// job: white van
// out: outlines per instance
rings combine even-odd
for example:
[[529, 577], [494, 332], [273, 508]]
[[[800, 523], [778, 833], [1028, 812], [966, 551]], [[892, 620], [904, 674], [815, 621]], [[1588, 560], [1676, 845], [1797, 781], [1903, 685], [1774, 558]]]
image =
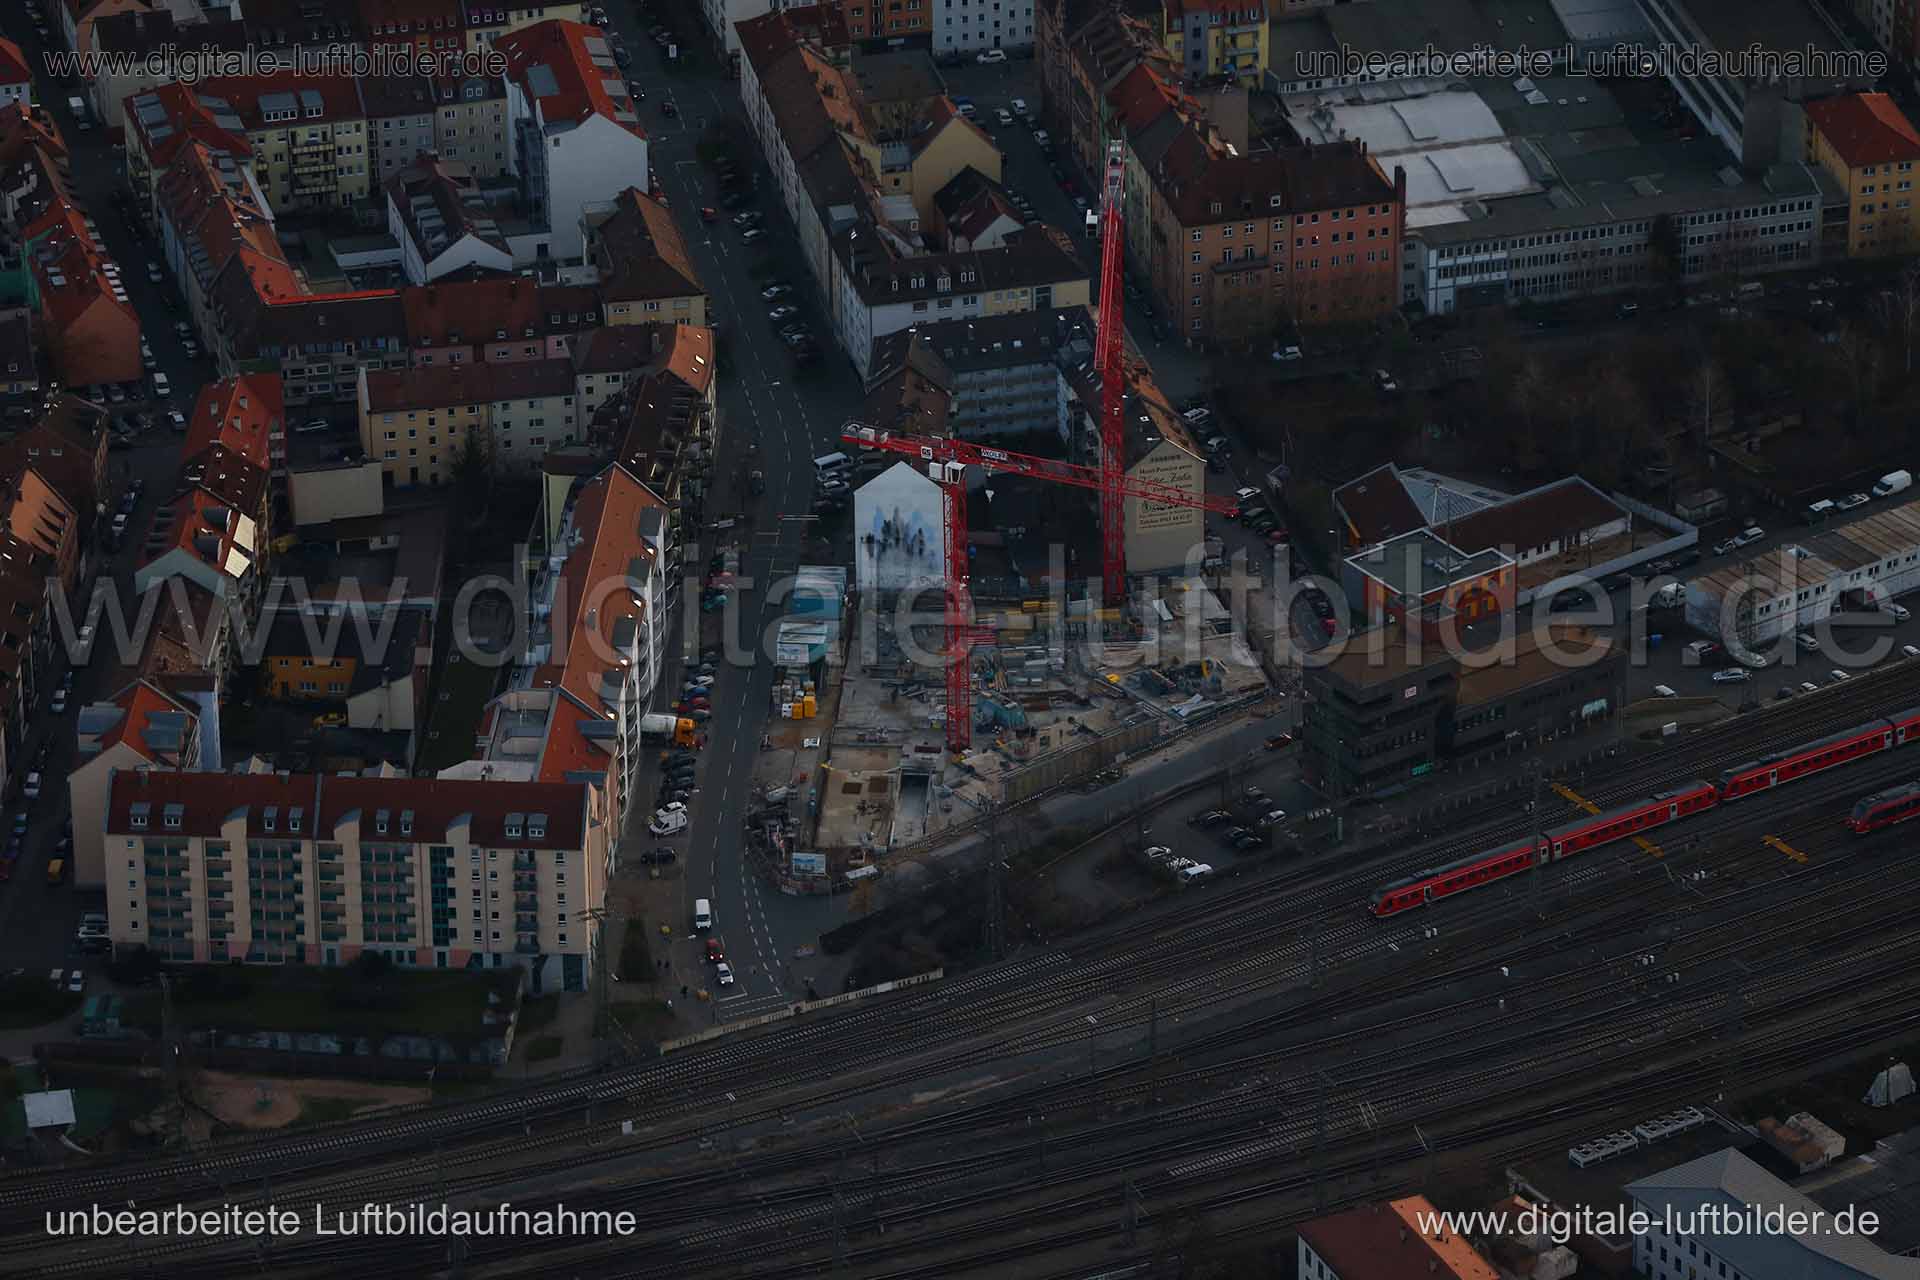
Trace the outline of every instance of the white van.
[[709, 899], [700, 898], [695, 900], [694, 909], [694, 924], [696, 931], [709, 931], [712, 926], [712, 914]]
[[813, 461], [816, 471], [816, 476], [821, 478], [842, 473], [851, 468], [851, 459], [843, 452], [834, 452], [817, 457]]
[[1178, 873], [1178, 879], [1181, 884], [1190, 884], [1212, 874], [1213, 869], [1210, 864], [1202, 863], [1196, 863], [1181, 868]]

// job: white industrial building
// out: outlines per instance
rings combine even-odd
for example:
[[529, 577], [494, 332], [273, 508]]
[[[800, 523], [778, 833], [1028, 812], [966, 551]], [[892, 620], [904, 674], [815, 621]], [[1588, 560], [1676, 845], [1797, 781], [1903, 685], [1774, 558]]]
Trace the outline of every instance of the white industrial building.
[[607, 42], [597, 27], [552, 19], [499, 37], [494, 49], [505, 58], [511, 170], [523, 183], [540, 235], [512, 238], [515, 261], [542, 259], [577, 262], [582, 256], [584, 242], [579, 210], [595, 202], [611, 202], [626, 188], [649, 189], [648, 143], [628, 87]]
[[1657, 1280], [1692, 1280], [1696, 1277], [1730, 1277], [1740, 1280], [1805, 1277], [1868, 1280], [1920, 1280], [1920, 1259], [1894, 1256], [1881, 1247], [1867, 1230], [1840, 1230], [1833, 1215], [1735, 1149], [1727, 1148], [1628, 1184], [1624, 1189], [1635, 1209], [1645, 1214], [1652, 1225], [1634, 1240], [1635, 1274]]
[[1685, 609], [1687, 624], [1704, 634], [1754, 647], [1815, 624], [1835, 611], [1849, 591], [1883, 603], [1920, 587], [1920, 499], [1876, 511], [1850, 524], [1816, 533], [1689, 581]]
[[941, 586], [946, 577], [942, 495], [938, 485], [912, 464], [902, 460], [854, 492], [854, 512], [856, 584], [861, 593], [910, 591]]

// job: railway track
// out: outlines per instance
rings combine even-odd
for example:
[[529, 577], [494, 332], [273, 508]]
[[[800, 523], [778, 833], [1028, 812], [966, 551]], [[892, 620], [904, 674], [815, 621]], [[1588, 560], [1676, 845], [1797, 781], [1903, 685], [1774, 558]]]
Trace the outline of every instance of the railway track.
[[[326, 1191], [427, 1185], [436, 1164], [445, 1179], [450, 1155], [436, 1161], [419, 1153], [487, 1131], [525, 1127], [570, 1112], [616, 1114], [643, 1098], [663, 1103], [637, 1114], [644, 1124], [663, 1126], [663, 1138], [681, 1142], [716, 1129], [708, 1118], [726, 1081], [764, 1075], [767, 1064], [885, 1029], [908, 1039], [938, 1020], [959, 1023], [952, 1041], [1058, 1011], [1067, 1003], [1105, 995], [1116, 998], [1120, 1014], [1106, 1017], [1109, 1032], [1140, 1025], [1124, 1016], [1153, 998], [1126, 995], [1155, 964], [1176, 958], [1183, 967], [1226, 966], [1236, 948], [1245, 962], [1246, 924], [1256, 939], [1273, 939], [1285, 930], [1272, 922], [1275, 892], [1319, 879], [1320, 890], [1307, 896], [1330, 924], [1336, 911], [1351, 912], [1358, 887], [1383, 873], [1367, 870], [1339, 876], [1285, 876], [1161, 914], [1148, 944], [1122, 948], [1096, 942], [1088, 965], [1071, 965], [1057, 953], [1029, 957], [999, 969], [952, 980], [904, 1002], [855, 1009], [832, 1021], [727, 1043], [712, 1052], [594, 1077], [576, 1077], [529, 1094], [390, 1117], [375, 1136], [336, 1126], [300, 1137], [221, 1146], [191, 1160], [145, 1162], [58, 1180], [29, 1176], [0, 1180], [0, 1215], [16, 1225], [63, 1198], [113, 1200], [117, 1191], [136, 1190], [146, 1200], [171, 1187], [206, 1196], [271, 1173], [278, 1180], [289, 1163], [298, 1174], [354, 1162], [361, 1170], [339, 1177]], [[471, 1173], [451, 1170], [457, 1183], [476, 1187], [498, 1180], [491, 1166], [559, 1149], [561, 1141], [604, 1132], [605, 1124], [555, 1127], [553, 1133], [480, 1142], [459, 1157]], [[1785, 746], [1871, 717], [1850, 701], [1835, 703], [1818, 724], [1799, 719], [1772, 738], [1715, 749], [1727, 764], [1750, 759], [1774, 739]], [[993, 1052], [1035, 1052], [1079, 1038], [1058, 1027], [1006, 1036]], [[1178, 1003], [1181, 996], [1205, 994], [1194, 988], [1171, 993], [1169, 1009], [1195, 1011], [1270, 988], [1274, 983], [1251, 978], [1225, 998]], [[1208, 929], [1233, 941], [1216, 946], [1174, 936], [1184, 920], [1206, 919]], [[1839, 770], [1837, 787], [1857, 796], [1875, 788], [1865, 764]], [[413, 1152], [389, 1173], [369, 1177], [369, 1159], [397, 1150]], [[1840, 692], [1884, 707], [1888, 696], [1858, 679]], [[1358, 941], [1375, 922], [1348, 917], [1337, 940]], [[1895, 753], [1886, 776], [1920, 774], [1920, 753], [1909, 767]], [[1794, 798], [1813, 803], [1817, 778], [1794, 784]], [[1262, 957], [1268, 970], [1285, 960], [1295, 938]], [[955, 1066], [975, 1053], [960, 1053], [924, 1064], [935, 1070]], [[814, 1107], [855, 1094], [854, 1090], [805, 1098]], [[875, 1063], [892, 1058], [882, 1047], [851, 1064]], [[729, 1125], [765, 1121], [774, 1111], [765, 1108]], [[1677, 767], [1676, 752], [1652, 757], [1663, 769]], [[1645, 886], [1627, 885], [1617, 896], [1628, 904]], [[1629, 778], [1606, 785], [1628, 791], [1641, 784]], [[1611, 798], [1605, 787], [1594, 787], [1596, 800]], [[1716, 757], [1709, 751], [1694, 758], [1710, 765]], [[1755, 800], [1728, 809], [1734, 818]]]
[[[370, 1194], [368, 1180], [364, 1178], [348, 1180], [343, 1184], [341, 1204], [355, 1204], [367, 1199], [404, 1201], [437, 1187], [444, 1191], [449, 1181], [444, 1175], [436, 1182], [422, 1179], [423, 1169], [417, 1165], [396, 1172], [394, 1184], [387, 1185], [387, 1178], [377, 1179], [374, 1185], [379, 1194]], [[1886, 885], [1884, 875], [1876, 868], [1869, 868], [1828, 886], [1822, 896], [1839, 896], [1842, 905], [1827, 914], [1837, 916], [1846, 910], [1859, 883], [1875, 878], [1882, 879], [1883, 901], [1903, 901], [1905, 894], [1897, 891], [1905, 885]], [[1373, 1037], [1393, 1029], [1393, 1023], [1336, 1033], [1308, 1043], [1305, 1048], [1316, 1054], [1332, 1052], [1357, 1039]], [[1379, 1069], [1394, 1071], [1403, 1070], [1404, 1055], [1410, 1052], [1417, 1059], [1431, 1064], [1442, 1054], [1447, 1042], [1438, 1041], [1396, 1051], [1394, 1063]], [[1222, 1069], [1229, 1078], [1245, 1078], [1247, 1073], [1264, 1070], [1275, 1064], [1270, 1056], [1263, 1059], [1233, 1061]], [[1593, 1009], [1591, 998], [1575, 989], [1551, 1008], [1572, 1008]], [[672, 1203], [678, 1203], [684, 1187], [655, 1187], [648, 1193], [657, 1199], [664, 1196]], [[1803, 905], [1796, 908], [1799, 922], [1803, 927], [1819, 923], [1827, 916], [1807, 914]], [[1448, 1011], [1429, 1011], [1400, 1020], [1404, 1024], [1420, 1019], [1430, 1020]], [[1276, 1095], [1292, 1104], [1299, 1104], [1302, 1095], [1296, 1090]], [[1429, 980], [1444, 983], [1459, 975], [1444, 972], [1428, 975]], [[1183, 1052], [1192, 1054], [1209, 1047], [1206, 1040], [1187, 1045]], [[1713, 926], [1696, 931], [1703, 937], [1722, 927], [1725, 922], [1718, 922]], [[1761, 906], [1749, 913], [1757, 918], [1776, 908]], [[1736, 949], [1745, 943], [1738, 940], [1721, 944], [1726, 951]], [[1673, 938], [1673, 946], [1678, 947], [1693, 941], [1689, 936]], [[65, 1274], [86, 1274], [86, 1264], [82, 1263]], [[1382, 1077], [1374, 1081], [1382, 1088], [1390, 1088], [1390, 1078]], [[1793, 875], [1810, 875], [1820, 868], [1804, 868]], [[1282, 1051], [1280, 1057], [1301, 1052], [1301, 1046]], [[1551, 1010], [1543, 1007], [1529, 1010], [1536, 1017]], [[985, 1117], [967, 1117], [963, 1122], [970, 1126]], [[1710, 956], [1695, 956], [1689, 963], [1704, 963]], [[473, 1181], [473, 1185], [483, 1184], [487, 1176], [479, 1175]], [[454, 1179], [454, 1186], [468, 1186], [466, 1179]], [[1486, 1050], [1477, 1047], [1472, 1056], [1479, 1059]], [[1838, 791], [1842, 788], [1829, 784], [1821, 789]], [[521, 1177], [541, 1170], [520, 1170]], [[1030, 1106], [1045, 1100], [1037, 1098], [1028, 1100]], [[936, 1127], [948, 1127], [952, 1122], [940, 1121]], [[922, 1129], [922, 1137], [932, 1134], [933, 1129]], [[1232, 1033], [1235, 1038], [1243, 1038], [1246, 1031]], [[1745, 939], [1749, 934], [1737, 934], [1735, 939]], [[1461, 1007], [1471, 1006], [1474, 1001], [1466, 1001]], [[63, 1274], [57, 1268], [48, 1274]], [[570, 1139], [578, 1140], [577, 1131]], [[684, 1216], [677, 1211], [672, 1216]], [[192, 1251], [182, 1248], [182, 1254]]]

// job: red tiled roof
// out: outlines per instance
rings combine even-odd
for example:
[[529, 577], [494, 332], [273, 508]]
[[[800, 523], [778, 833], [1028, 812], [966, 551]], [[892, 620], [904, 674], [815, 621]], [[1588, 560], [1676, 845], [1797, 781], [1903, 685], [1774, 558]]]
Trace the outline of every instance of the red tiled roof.
[[[609, 80], [624, 88], [624, 78], [608, 53], [606, 62], [597, 64], [586, 46], [589, 39], [605, 44], [605, 36], [595, 27], [553, 18], [496, 38], [494, 49], [506, 59], [506, 75], [520, 85], [530, 98], [537, 100], [543, 122], [549, 126], [563, 122], [578, 123], [593, 114], [603, 115], [643, 140], [647, 135], [636, 119], [620, 120], [618, 115], [637, 116], [629, 96], [616, 97], [606, 88]], [[554, 92], [541, 96], [529, 81], [531, 70], [546, 65], [554, 82]]]
[[311, 126], [315, 119], [330, 121], [357, 118], [362, 114], [355, 80], [349, 76], [315, 74], [289, 69], [266, 74], [213, 78], [198, 82], [194, 91], [202, 98], [219, 98], [230, 105], [248, 130], [274, 127], [283, 122], [268, 122], [263, 117], [259, 100], [273, 94], [292, 94], [298, 102], [303, 92], [317, 93], [321, 99], [323, 116], [307, 117], [303, 105], [298, 119], [284, 122], [285, 127]]
[[539, 297], [534, 282], [519, 275], [467, 281], [435, 283], [401, 290], [409, 342], [416, 346], [454, 346], [502, 341], [497, 335], [504, 330], [507, 339], [520, 339], [540, 325]]
[[1358, 546], [1369, 546], [1426, 526], [1426, 518], [1400, 481], [1393, 464], [1385, 464], [1334, 490], [1333, 498], [1347, 521], [1349, 538]]
[[114, 700], [124, 713], [120, 721], [103, 735], [100, 742], [100, 750], [105, 751], [122, 742], [141, 754], [151, 756], [142, 736], [151, 716], [167, 712], [184, 712], [192, 716], [192, 707], [175, 700], [143, 678], [127, 687]]
[[[448, 843], [450, 831], [465, 817], [472, 845], [580, 850], [586, 834], [588, 790], [584, 784], [397, 777], [346, 778], [307, 774], [174, 773], [127, 769], [113, 774], [106, 814], [106, 830], [117, 835], [142, 834], [218, 838], [227, 817], [244, 808], [248, 836], [266, 836], [265, 809], [277, 808], [274, 835], [332, 840], [340, 823], [357, 815], [364, 841]], [[547, 817], [544, 837], [528, 836], [525, 820], [538, 813]], [[129, 819], [134, 804], [148, 805], [147, 826], [135, 829]], [[510, 814], [522, 815], [520, 835], [508, 836], [506, 822]], [[167, 807], [179, 805], [179, 826], [166, 825]], [[288, 830], [293, 809], [302, 810], [300, 831]], [[388, 832], [379, 833], [375, 825], [382, 809], [388, 814]], [[402, 819], [411, 811], [411, 833], [401, 833]]]
[[20, 46], [10, 39], [0, 37], [0, 84], [14, 85], [31, 82], [32, 76], [31, 69]]
[[1299, 1228], [1299, 1236], [1337, 1275], [1362, 1280], [1498, 1280], [1498, 1274], [1463, 1238], [1451, 1232], [1432, 1234], [1421, 1231], [1420, 1215], [1438, 1216], [1424, 1196], [1414, 1196], [1384, 1205], [1372, 1204], [1308, 1221]]
[[634, 564], [653, 554], [639, 536], [641, 513], [648, 508], [665, 508], [661, 500], [624, 469], [612, 465], [581, 487], [575, 501], [574, 524], [586, 534], [562, 565], [560, 590], [568, 615], [554, 618], [554, 635], [566, 637], [560, 661], [548, 663], [533, 672], [532, 687], [557, 688], [559, 695], [541, 761], [541, 778], [559, 779], [576, 770], [602, 771], [606, 766], [606, 749], [581, 731], [581, 719], [602, 720], [610, 713], [600, 694], [600, 681], [613, 665], [615, 632], [627, 618], [644, 627], [644, 604], [622, 582], [628, 577], [642, 577], [648, 568]]
[[[235, 134], [219, 125], [210, 111], [189, 87], [175, 82], [168, 82], [151, 89], [127, 96], [123, 101], [123, 116], [154, 171], [164, 170], [187, 142], [197, 142], [217, 151], [245, 161], [252, 157], [251, 145], [243, 134]], [[133, 105], [135, 99], [156, 98], [165, 115], [150, 124], [139, 116]], [[151, 131], [165, 129], [165, 135], [155, 139]]]
[[490, 401], [572, 394], [574, 384], [570, 360], [558, 358], [500, 363], [479, 362], [455, 365], [416, 366], [395, 370], [370, 371], [366, 376], [369, 410], [387, 412], [402, 409], [424, 409], [484, 403]]
[[67, 539], [79, 536], [79, 528], [76, 511], [45, 478], [30, 467], [14, 477], [12, 486], [0, 499], [0, 516], [11, 535], [51, 558], [57, 557]]
[[1849, 168], [1912, 160], [1920, 156], [1920, 134], [1888, 95], [1876, 92], [1848, 94], [1806, 103], [1803, 107], [1808, 117]]
[[[406, 810], [413, 810], [413, 840], [443, 842], [460, 817], [469, 817], [468, 838], [473, 845], [561, 849], [583, 848], [587, 819], [587, 787], [579, 783], [450, 779], [326, 777], [322, 781], [320, 813], [323, 831], [330, 831], [354, 810], [359, 810], [363, 839], [378, 838], [374, 825], [380, 809], [389, 811], [388, 839], [398, 836], [400, 819]], [[525, 821], [538, 813], [546, 816], [546, 834], [540, 838], [530, 837]], [[508, 836], [506, 828], [509, 814], [522, 814], [520, 835]]]
[[273, 436], [284, 432], [284, 403], [282, 383], [279, 374], [240, 375], [204, 386], [189, 419], [187, 440], [182, 450], [183, 457], [193, 457], [217, 444], [223, 446], [263, 469], [271, 466]]
[[102, 269], [102, 260], [79, 210], [63, 199], [56, 202], [26, 228], [23, 237], [29, 244], [28, 259], [40, 297], [40, 307], [48, 327], [56, 368], [71, 386], [139, 381], [143, 372], [138, 354], [139, 320], [131, 304], [116, 298]]

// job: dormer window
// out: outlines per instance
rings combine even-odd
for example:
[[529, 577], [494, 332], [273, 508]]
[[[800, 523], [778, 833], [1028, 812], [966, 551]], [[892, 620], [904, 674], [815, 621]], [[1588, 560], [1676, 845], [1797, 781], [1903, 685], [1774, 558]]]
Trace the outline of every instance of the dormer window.
[[303, 811], [299, 808], [293, 808], [288, 815], [288, 831], [293, 832], [299, 832], [302, 827]]
[[400, 816], [400, 835], [411, 835], [414, 827], [414, 810], [404, 810]]
[[384, 835], [389, 831], [389, 810], [381, 809], [376, 812], [375, 819], [375, 827], [376, 833]]
[[164, 815], [164, 825], [169, 829], [179, 829], [182, 825], [184, 813], [183, 806], [176, 804], [167, 805]]
[[516, 839], [520, 837], [525, 823], [525, 815], [521, 813], [511, 813], [506, 817], [505, 828], [505, 836], [510, 839]]
[[531, 839], [542, 839], [546, 836], [547, 824], [547, 815], [542, 813], [532, 814], [528, 821], [527, 836]]
[[263, 827], [265, 831], [270, 832], [276, 831], [278, 815], [278, 809], [274, 806], [269, 806], [264, 810], [263, 819]]

